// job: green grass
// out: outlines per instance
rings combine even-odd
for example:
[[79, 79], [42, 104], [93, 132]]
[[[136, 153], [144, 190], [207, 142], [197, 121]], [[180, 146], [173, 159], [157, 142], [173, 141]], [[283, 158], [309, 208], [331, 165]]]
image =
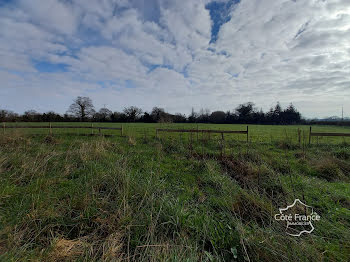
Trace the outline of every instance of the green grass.
[[[197, 125], [173, 124], [136, 124], [124, 124], [124, 137], [117, 130], [114, 137], [88, 136], [74, 136], [66, 133], [91, 133], [89, 129], [71, 130], [54, 129], [54, 136], [47, 136], [48, 130], [31, 129], [27, 130], [6, 130], [5, 135], [0, 135], [0, 261], [250, 261], [350, 261], [350, 148], [346, 139], [340, 138], [315, 139], [310, 147], [306, 135], [300, 145], [297, 140], [297, 129], [308, 130], [307, 126], [249, 126], [251, 143], [246, 143], [244, 135], [238, 136], [227, 135], [222, 142], [219, 136], [204, 137], [193, 135], [191, 144], [190, 134], [163, 134], [155, 139], [155, 127], [197, 128]], [[315, 231], [308, 235], [293, 238], [285, 233], [285, 225], [273, 220], [279, 208], [292, 203], [295, 198], [302, 199], [319, 213], [322, 221], [314, 222]], [[213, 125], [201, 124], [198, 128], [234, 130], [245, 130], [245, 125]], [[326, 126], [315, 126], [313, 130], [323, 132], [350, 132], [349, 128]], [[117, 127], [121, 124], [101, 123], [96, 125]]]
[[[224, 124], [220, 125], [214, 124], [193, 124], [157, 123], [159, 124], [147, 123], [93, 123], [94, 127], [102, 126], [111, 127], [119, 127], [123, 126], [125, 134], [136, 137], [155, 136], [156, 128], [191, 129], [235, 130], [240, 130], [245, 131], [248, 125], [236, 124]], [[301, 129], [301, 138], [308, 141], [309, 130], [309, 126], [301, 125], [284, 126], [276, 125], [249, 125], [249, 141], [252, 142], [262, 143], [266, 142], [270, 143], [288, 140], [294, 142], [298, 142], [298, 129]], [[312, 144], [325, 144], [350, 143], [350, 137], [312, 137]], [[327, 132], [350, 133], [350, 126], [326, 126], [316, 125], [312, 127], [312, 132]], [[10, 134], [15, 131], [30, 134], [48, 134], [49, 129], [16, 129], [5, 129], [5, 134]], [[69, 133], [80, 134], [91, 134], [91, 129], [53, 129], [53, 134], [65, 134]], [[90, 127], [92, 123], [82, 122], [60, 122], [58, 123], [52, 123], [52, 126], [85, 126]], [[6, 123], [6, 126], [18, 126], [22, 125], [31, 126], [39, 125], [41, 126], [45, 125], [49, 127], [49, 123]], [[225, 137], [230, 140], [245, 141], [246, 139], [245, 135], [240, 135], [230, 134]], [[165, 137], [188, 138], [189, 134], [183, 134], [181, 135], [177, 134], [161, 134], [161, 136]], [[121, 131], [102, 130], [102, 134], [108, 134], [119, 135]], [[219, 138], [220, 135], [210, 135], [214, 138]], [[97, 134], [99, 130], [92, 131]], [[193, 138], [197, 137], [194, 133]]]

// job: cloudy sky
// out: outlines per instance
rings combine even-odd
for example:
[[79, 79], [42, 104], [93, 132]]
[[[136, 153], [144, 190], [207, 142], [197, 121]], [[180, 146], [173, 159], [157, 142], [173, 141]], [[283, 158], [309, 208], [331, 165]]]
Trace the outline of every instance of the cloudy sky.
[[291, 102], [307, 117], [317, 117], [340, 115], [342, 104], [347, 117], [350, 113], [350, 0], [120, 0], [0, 0], [0, 108], [10, 109], [20, 113], [31, 108], [41, 112], [51, 110], [64, 113], [76, 96], [88, 96], [92, 98], [97, 109], [105, 105], [112, 110], [122, 110], [125, 106], [136, 105], [148, 111], [154, 106], [164, 107], [169, 112], [190, 113], [192, 106], [198, 111], [202, 108], [221, 110], [233, 110], [238, 104], [251, 101], [266, 111], [279, 100], [284, 107]]

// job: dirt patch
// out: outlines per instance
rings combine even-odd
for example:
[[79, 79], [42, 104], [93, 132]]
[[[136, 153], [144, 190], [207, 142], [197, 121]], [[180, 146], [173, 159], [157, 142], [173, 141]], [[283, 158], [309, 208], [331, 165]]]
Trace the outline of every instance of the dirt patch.
[[225, 158], [223, 158], [220, 162], [220, 163], [224, 170], [225, 171], [241, 185], [241, 186], [246, 187], [250, 185], [252, 181], [256, 181], [258, 179], [258, 175], [259, 175], [255, 169], [250, 165], [249, 166], [249, 162], [245, 162], [233, 159]]

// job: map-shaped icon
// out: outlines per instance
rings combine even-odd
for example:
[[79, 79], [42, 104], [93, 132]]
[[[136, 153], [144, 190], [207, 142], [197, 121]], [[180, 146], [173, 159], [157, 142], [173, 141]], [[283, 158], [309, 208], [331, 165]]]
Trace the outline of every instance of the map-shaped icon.
[[303, 233], [310, 234], [314, 229], [312, 222], [315, 218], [319, 218], [319, 216], [314, 212], [313, 207], [305, 204], [299, 199], [295, 199], [292, 205], [290, 205], [285, 208], [279, 208], [280, 214], [286, 218], [285, 221], [287, 222], [286, 229], [286, 234], [293, 236], [301, 236]]

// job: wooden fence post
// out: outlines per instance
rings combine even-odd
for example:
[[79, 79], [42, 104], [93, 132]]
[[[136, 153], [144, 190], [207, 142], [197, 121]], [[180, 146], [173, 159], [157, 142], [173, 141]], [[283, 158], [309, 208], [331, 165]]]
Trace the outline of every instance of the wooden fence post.
[[192, 146], [193, 140], [193, 136], [192, 138], [193, 133], [191, 130], [190, 135], [190, 148], [189, 146], [190, 152], [190, 156], [194, 155], [193, 154], [193, 144]]
[[51, 136], [52, 134], [52, 125], [50, 121], [49, 126], [49, 132]]
[[5, 136], [5, 121], [3, 124], [3, 133]]
[[158, 138], [158, 129], [156, 127], [156, 138]]
[[298, 138], [299, 148], [301, 145], [301, 131], [298, 127]]
[[224, 134], [225, 133], [221, 132], [221, 138], [222, 136], [221, 145], [221, 157], [222, 159], [225, 155], [225, 147], [224, 138]]
[[309, 134], [309, 146], [311, 143], [311, 138], [312, 128], [310, 125]]
[[101, 128], [99, 128], [99, 135], [101, 135]]
[[223, 156], [223, 140], [221, 140], [220, 147], [221, 152], [220, 153], [220, 157], [222, 160]]
[[247, 135], [247, 144], [249, 141], [249, 127], [247, 125], [247, 131], [246, 129]]
[[123, 125], [121, 125], [121, 136], [123, 136]]
[[91, 135], [93, 135], [93, 123], [91, 123]]
[[198, 125], [197, 123], [197, 143], [199, 139], [199, 132], [198, 129], [199, 131]]

